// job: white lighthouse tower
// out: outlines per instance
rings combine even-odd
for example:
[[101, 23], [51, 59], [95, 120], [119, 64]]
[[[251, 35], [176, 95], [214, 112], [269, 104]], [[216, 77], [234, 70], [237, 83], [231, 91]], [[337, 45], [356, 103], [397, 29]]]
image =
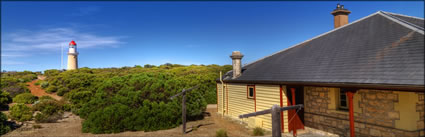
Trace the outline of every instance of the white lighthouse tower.
[[68, 59], [68, 60], [67, 70], [73, 70], [78, 68], [78, 54], [76, 45], [75, 41], [72, 40], [69, 44]]

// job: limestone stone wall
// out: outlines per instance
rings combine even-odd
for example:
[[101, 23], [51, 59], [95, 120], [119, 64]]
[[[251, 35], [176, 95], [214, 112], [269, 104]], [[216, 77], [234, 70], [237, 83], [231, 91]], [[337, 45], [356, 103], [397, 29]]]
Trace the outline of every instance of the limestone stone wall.
[[[424, 126], [424, 93], [379, 90], [361, 89], [356, 92], [354, 96], [353, 107], [354, 105], [355, 129], [356, 135], [361, 136], [423, 136]], [[349, 122], [348, 111], [338, 109], [337, 96], [339, 92], [339, 88], [323, 87], [305, 87], [304, 92], [305, 114], [304, 114], [306, 126], [345, 136], [349, 136], [350, 127], [349, 126]]]

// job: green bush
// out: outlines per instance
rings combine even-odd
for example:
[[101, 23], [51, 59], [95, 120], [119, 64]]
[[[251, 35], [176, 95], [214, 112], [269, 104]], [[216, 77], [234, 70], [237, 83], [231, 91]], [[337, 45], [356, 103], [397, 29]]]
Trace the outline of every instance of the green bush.
[[16, 103], [20, 103], [31, 104], [35, 102], [36, 100], [37, 102], [38, 97], [35, 96], [30, 93], [23, 93], [21, 94], [20, 94], [13, 98], [13, 102]]
[[42, 96], [38, 99], [41, 101], [42, 100], [56, 100], [50, 96], [44, 95], [46, 96]]
[[228, 137], [227, 132], [227, 131], [223, 129], [218, 129], [220, 130], [216, 131], [216, 135], [214, 136], [219, 137]]
[[[82, 126], [84, 132], [99, 133], [109, 133], [138, 130], [150, 131], [173, 128], [181, 124], [181, 116], [176, 114], [181, 114], [181, 96], [171, 100], [168, 98], [176, 94], [185, 88], [189, 88], [200, 84], [199, 88], [188, 93], [186, 98], [187, 114], [188, 121], [202, 118], [202, 112], [205, 111], [207, 103], [216, 103], [216, 79], [221, 71], [225, 72], [231, 69], [230, 65], [223, 66], [213, 65], [193, 65], [187, 66], [167, 63], [158, 67], [149, 65], [143, 67], [130, 67], [97, 69], [81, 68], [76, 70], [60, 72], [56, 70], [45, 71], [45, 75], [49, 75], [47, 79], [48, 85], [47, 89], [55, 85], [57, 94], [68, 100], [71, 104], [63, 104], [62, 110], [70, 110], [84, 119]], [[40, 114], [40, 118], [47, 117]]]
[[49, 93], [53, 93], [57, 91], [57, 87], [53, 85], [51, 85], [47, 87], [46, 92]]
[[51, 115], [49, 115], [41, 113], [37, 113], [34, 119], [35, 119], [35, 122], [40, 123], [53, 123], [62, 118], [62, 113], [58, 113]]
[[265, 133], [264, 129], [260, 128], [261, 127], [257, 127], [253, 129], [253, 135], [256, 136], [264, 136], [264, 131]]
[[18, 84], [2, 88], [1, 90], [5, 91], [3, 92], [8, 92], [10, 96], [10, 97], [14, 98], [16, 95], [24, 93], [28, 93], [30, 92], [26, 85], [24, 83], [20, 83]]
[[11, 131], [11, 129], [9, 125], [6, 123], [8, 123], [7, 120], [7, 116], [2, 112], [0, 112], [0, 135], [6, 134], [7, 132]]
[[69, 91], [69, 89], [65, 87], [62, 87], [57, 90], [57, 95], [62, 96], [66, 93], [70, 92]]
[[32, 119], [32, 113], [31, 108], [30, 108], [24, 104], [20, 103], [13, 105], [10, 110], [10, 113], [11, 119], [19, 121], [28, 121]]
[[0, 90], [0, 107], [2, 108], [6, 108], [7, 105], [12, 102], [12, 98], [10, 96], [8, 92], [4, 92]]
[[44, 81], [42, 82], [41, 82], [40, 86], [42, 86], [40, 87], [44, 89], [47, 88], [49, 85], [49, 83], [45, 81]]
[[63, 104], [55, 100], [40, 100], [37, 104], [33, 105], [32, 111], [39, 111], [44, 114], [47, 115], [52, 115], [56, 113], [60, 113], [63, 112]]
[[44, 81], [41, 80], [38, 81], [33, 84], [36, 85], [41, 85], [39, 84]]

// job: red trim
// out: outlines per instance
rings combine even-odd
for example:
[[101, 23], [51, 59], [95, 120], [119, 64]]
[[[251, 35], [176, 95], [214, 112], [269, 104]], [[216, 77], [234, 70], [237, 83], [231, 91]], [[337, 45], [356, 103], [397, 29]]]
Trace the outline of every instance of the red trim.
[[256, 88], [254, 84], [254, 99], [255, 111], [256, 113]]
[[353, 112], [354, 114], [353, 109], [354, 109], [353, 106], [353, 96], [354, 92], [346, 92], [347, 98], [348, 96], [349, 106], [349, 112], [350, 128], [350, 137], [354, 137], [355, 136], [354, 125], [354, 116]]
[[[295, 100], [295, 88], [291, 88], [292, 103], [292, 105], [296, 105]], [[297, 131], [296, 133], [297, 129], [296, 130], [297, 125], [296, 127], [297, 122], [293, 122], [294, 126], [293, 127], [293, 136], [297, 136]], [[294, 113], [294, 115], [297, 115], [295, 111], [296, 110], [292, 110]]]
[[[284, 122], [283, 115], [284, 111], [282, 111], [281, 114], [280, 118], [281, 116], [281, 132], [284, 133]], [[282, 93], [283, 89], [282, 91], [282, 85], [280, 85], [280, 107], [283, 107], [283, 98]]]
[[[292, 115], [292, 111], [290, 110], [288, 110], [287, 113], [288, 113], [287, 117], [288, 121], [288, 132], [290, 132], [292, 128], [291, 128], [293, 124], [289, 123], [290, 117]], [[291, 106], [291, 103], [288, 97], [289, 96], [287, 96], [289, 91], [286, 91], [287, 102], [287, 106]]]

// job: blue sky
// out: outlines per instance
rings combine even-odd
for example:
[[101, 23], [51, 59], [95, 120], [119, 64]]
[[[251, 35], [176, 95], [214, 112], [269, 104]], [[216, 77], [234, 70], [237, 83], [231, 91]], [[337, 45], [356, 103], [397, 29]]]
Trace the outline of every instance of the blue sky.
[[[245, 55], [242, 62], [246, 64], [333, 29], [333, 16], [329, 13], [336, 7], [337, 1], [317, 2], [308, 1], [304, 2], [287, 1], [277, 2], [146, 2], [67, 2], [2, 2], [1, 9], [1, 62], [1, 69], [9, 71], [15, 70], [20, 71], [26, 70], [37, 71], [61, 68], [61, 45], [64, 46], [64, 68], [66, 68], [66, 54], [68, 43], [72, 40], [76, 41], [79, 53], [79, 67], [101, 68], [129, 66], [149, 64], [157, 65], [167, 63], [190, 65], [191, 64], [232, 64], [229, 56], [232, 51], [239, 50]], [[349, 16], [349, 21], [351, 22], [380, 10], [424, 18], [424, 1], [396, 2], [388, 2], [378, 1], [372, 2], [362, 1], [358, 2], [344, 1], [343, 5], [352, 12]]]

